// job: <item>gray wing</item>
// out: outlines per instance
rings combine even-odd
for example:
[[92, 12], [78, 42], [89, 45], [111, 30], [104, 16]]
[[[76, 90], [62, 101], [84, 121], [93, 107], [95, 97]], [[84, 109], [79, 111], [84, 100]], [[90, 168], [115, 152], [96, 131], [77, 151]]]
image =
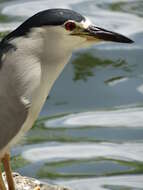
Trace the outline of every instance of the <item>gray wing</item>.
[[0, 150], [1, 150], [17, 135], [26, 119], [28, 114], [28, 108], [26, 104], [22, 101], [22, 97], [20, 93], [21, 84], [20, 83], [20, 77], [15, 73], [20, 73], [18, 72], [17, 71], [16, 61], [16, 56], [15, 55], [15, 59], [10, 56], [6, 53], [5, 52], [1, 54], [0, 81]]
[[5, 96], [1, 97], [0, 98], [0, 150], [2, 149], [17, 135], [26, 119], [27, 118], [28, 110], [24, 104], [17, 98], [13, 96], [13, 93], [11, 93], [8, 97], [7, 93]]
[[[29, 110], [32, 106], [31, 104], [33, 95], [40, 85], [41, 75], [41, 66], [38, 57], [34, 55], [32, 50], [30, 53], [27, 49], [27, 41], [29, 44], [29, 39], [25, 38], [21, 41], [14, 41], [9, 44], [0, 44], [0, 101], [0, 150], [3, 148], [16, 136], [23, 126], [28, 116]], [[31, 118], [33, 119], [30, 125], [35, 121], [35, 118]], [[41, 109], [38, 107], [39, 111]]]

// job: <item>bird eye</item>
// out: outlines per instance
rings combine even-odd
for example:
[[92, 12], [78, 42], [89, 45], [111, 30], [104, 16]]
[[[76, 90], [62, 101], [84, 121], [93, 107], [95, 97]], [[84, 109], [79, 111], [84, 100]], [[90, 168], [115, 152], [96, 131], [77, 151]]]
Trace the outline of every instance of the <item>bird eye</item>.
[[73, 30], [76, 28], [76, 24], [73, 22], [67, 22], [65, 25], [66, 30], [72, 31]]

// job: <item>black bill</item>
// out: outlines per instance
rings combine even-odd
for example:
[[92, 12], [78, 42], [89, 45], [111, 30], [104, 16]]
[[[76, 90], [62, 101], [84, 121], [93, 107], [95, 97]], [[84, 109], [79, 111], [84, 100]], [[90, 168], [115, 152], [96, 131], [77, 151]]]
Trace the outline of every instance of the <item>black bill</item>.
[[105, 41], [119, 42], [122, 43], [132, 43], [134, 42], [130, 39], [120, 34], [110, 31], [106, 30], [102, 28], [100, 28], [92, 25], [90, 26], [84, 31], [88, 37], [89, 35], [93, 41], [95, 39], [93, 38]]

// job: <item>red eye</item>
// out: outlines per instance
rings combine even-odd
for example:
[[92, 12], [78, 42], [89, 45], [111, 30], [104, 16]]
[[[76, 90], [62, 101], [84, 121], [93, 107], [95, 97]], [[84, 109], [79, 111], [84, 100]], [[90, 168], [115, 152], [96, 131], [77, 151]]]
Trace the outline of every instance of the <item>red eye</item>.
[[76, 24], [73, 22], [67, 22], [65, 25], [66, 30], [72, 31], [73, 30], [76, 28]]

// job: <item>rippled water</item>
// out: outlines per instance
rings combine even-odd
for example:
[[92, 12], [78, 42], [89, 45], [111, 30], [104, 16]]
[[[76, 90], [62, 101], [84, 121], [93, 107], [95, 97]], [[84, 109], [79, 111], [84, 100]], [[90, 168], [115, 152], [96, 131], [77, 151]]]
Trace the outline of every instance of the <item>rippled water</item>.
[[0, 32], [9, 31], [16, 27], [25, 19], [29, 16], [40, 10], [53, 7], [64, 7], [73, 9], [80, 12], [90, 18], [96, 25], [110, 29], [125, 34], [136, 41], [133, 45], [107, 43], [94, 46], [89, 49], [85, 49], [74, 53], [72, 58], [53, 88], [50, 94], [38, 120], [33, 128], [21, 142], [17, 147], [13, 148], [12, 153], [13, 156], [12, 163], [14, 169], [24, 175], [35, 177], [43, 180], [66, 185], [79, 190], [102, 190], [106, 189], [111, 190], [143, 190], [143, 60], [143, 1], [141, 0], [73, 0], [50, 0], [8, 1], [0, 0]]

